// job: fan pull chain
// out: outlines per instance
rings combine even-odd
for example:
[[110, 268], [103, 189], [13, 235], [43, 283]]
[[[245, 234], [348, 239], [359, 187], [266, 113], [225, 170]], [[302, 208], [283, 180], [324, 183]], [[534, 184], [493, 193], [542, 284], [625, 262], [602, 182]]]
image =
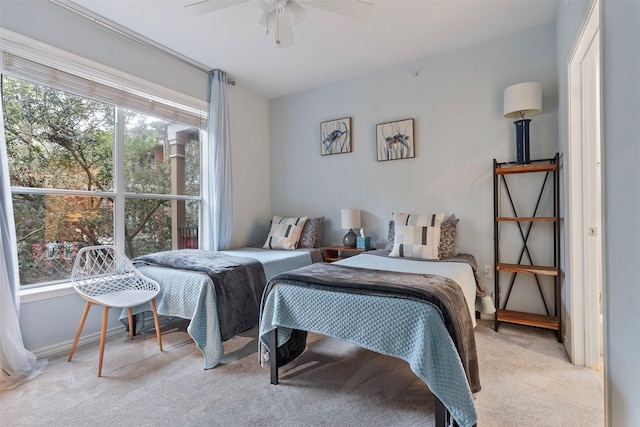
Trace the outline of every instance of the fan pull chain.
[[[281, 43], [279, 35], [280, 31], [279, 33], [280, 28], [279, 21], [281, 12], [278, 12], [276, 15], [276, 36], [275, 34], [276, 44], [278, 45], [282, 44]], [[279, 5], [278, 8], [280, 5], [280, 3], [277, 4]]]

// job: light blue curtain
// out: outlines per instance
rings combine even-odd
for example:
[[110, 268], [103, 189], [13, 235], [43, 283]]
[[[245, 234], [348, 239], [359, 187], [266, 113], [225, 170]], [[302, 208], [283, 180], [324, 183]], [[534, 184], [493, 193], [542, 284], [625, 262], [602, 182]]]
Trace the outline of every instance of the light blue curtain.
[[209, 90], [208, 141], [203, 148], [203, 201], [202, 208], [203, 218], [201, 226], [202, 232], [201, 243], [204, 250], [221, 250], [231, 248], [233, 236], [233, 208], [230, 129], [228, 86], [228, 77], [226, 73], [220, 70], [213, 70], [209, 76]]
[[14, 225], [6, 144], [3, 113], [0, 100], [0, 390], [12, 388], [27, 379], [31, 379], [41, 372], [43, 364], [38, 362], [35, 355], [27, 350], [24, 346], [19, 323], [19, 283], [17, 242]]

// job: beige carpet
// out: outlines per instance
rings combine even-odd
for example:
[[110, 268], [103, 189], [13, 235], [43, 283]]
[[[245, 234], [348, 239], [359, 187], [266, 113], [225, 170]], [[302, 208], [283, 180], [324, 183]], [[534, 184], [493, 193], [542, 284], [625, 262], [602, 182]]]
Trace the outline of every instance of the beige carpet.
[[[332, 338], [311, 334], [307, 350], [298, 360], [281, 370], [281, 384], [274, 386], [269, 384], [269, 369], [259, 367], [256, 352], [256, 330], [251, 331], [225, 343], [225, 357], [222, 364], [211, 370], [202, 370], [204, 360], [185, 330], [184, 321], [169, 322], [163, 329], [164, 352], [160, 353], [152, 330], [130, 342], [125, 334], [113, 336], [107, 342], [102, 378], [96, 378], [98, 344], [79, 347], [71, 363], [66, 362], [66, 354], [51, 359], [43, 375], [12, 390], [0, 393], [0, 426], [375, 426], [434, 426], [433, 398], [423, 382], [414, 375], [404, 361], [380, 355]], [[480, 426], [577, 426], [604, 426], [602, 373], [570, 365], [562, 346], [549, 331], [503, 324], [497, 334], [489, 321], [480, 321], [476, 334], [483, 390], [474, 395]]]

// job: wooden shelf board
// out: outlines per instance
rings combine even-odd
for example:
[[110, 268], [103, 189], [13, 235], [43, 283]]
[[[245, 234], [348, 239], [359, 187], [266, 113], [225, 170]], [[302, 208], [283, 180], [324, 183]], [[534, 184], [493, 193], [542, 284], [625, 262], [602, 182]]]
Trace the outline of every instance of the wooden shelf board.
[[558, 321], [557, 317], [515, 311], [498, 309], [496, 315], [498, 321], [503, 322], [543, 328], [545, 329], [558, 330]]
[[546, 266], [536, 266], [517, 264], [497, 263], [497, 270], [499, 271], [512, 272], [516, 273], [520, 272], [525, 273], [530, 273], [551, 276], [558, 276], [558, 268], [554, 267]]
[[338, 261], [357, 254], [362, 253], [376, 249], [374, 248], [370, 248], [362, 249], [354, 247], [336, 246], [330, 246], [328, 247], [323, 247], [324, 256], [323, 259], [326, 262], [333, 262]]
[[325, 246], [327, 247], [322, 247], [323, 250], [328, 251], [334, 251], [351, 252], [355, 253], [356, 252], [364, 252], [373, 250], [376, 248], [359, 248], [355, 247], [335, 246]]
[[525, 222], [554, 222], [556, 221], [556, 217], [498, 217], [497, 216], [496, 221], [509, 221], [518, 222], [516, 221]]
[[508, 174], [524, 173], [537, 172], [543, 172], [554, 171], [557, 166], [554, 162], [550, 164], [535, 164], [521, 165], [502, 167], [497, 167], [495, 172], [499, 175]]

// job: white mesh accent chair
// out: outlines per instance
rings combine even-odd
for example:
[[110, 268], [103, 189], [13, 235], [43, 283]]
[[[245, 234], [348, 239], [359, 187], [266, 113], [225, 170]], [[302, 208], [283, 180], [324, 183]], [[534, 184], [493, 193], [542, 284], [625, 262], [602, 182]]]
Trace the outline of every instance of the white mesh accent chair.
[[133, 324], [132, 307], [151, 302], [158, 344], [162, 352], [162, 344], [155, 298], [159, 291], [159, 286], [157, 282], [142, 275], [127, 257], [116, 247], [112, 245], [101, 245], [82, 248], [78, 253], [73, 266], [71, 278], [74, 288], [82, 298], [87, 301], [68, 359], [71, 361], [88, 314], [91, 305], [100, 305], [104, 307], [103, 312], [98, 369], [98, 377], [101, 376], [103, 358], [109, 309], [113, 307], [120, 308], [128, 308], [128, 315], [130, 339], [133, 339]]

